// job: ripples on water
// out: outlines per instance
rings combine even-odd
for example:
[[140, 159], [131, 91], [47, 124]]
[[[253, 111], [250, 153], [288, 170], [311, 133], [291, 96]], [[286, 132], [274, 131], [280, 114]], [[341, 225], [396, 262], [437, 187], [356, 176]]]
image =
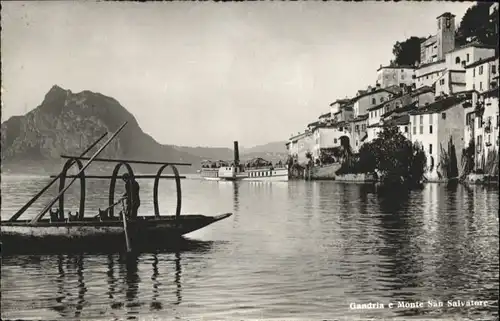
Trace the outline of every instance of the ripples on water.
[[[484, 320], [497, 320], [499, 263], [498, 188], [428, 185], [422, 191], [379, 197], [371, 186], [330, 182], [240, 183], [209, 182], [188, 179], [183, 181], [183, 213], [212, 215], [232, 211], [232, 217], [189, 235], [183, 250], [127, 256], [123, 254], [86, 254], [4, 257], [2, 264], [2, 318], [43, 319], [55, 320], [144, 317], [155, 316], [161, 319], [245, 319], [272, 318], [313, 320], [318, 319], [386, 317], [418, 318], [443, 317], [465, 317]], [[47, 179], [2, 176], [2, 219], [6, 219], [43, 186]], [[412, 301], [443, 300], [490, 300], [490, 307], [417, 309], [349, 310], [349, 303]], [[101, 181], [90, 181], [87, 186], [87, 216], [107, 203], [107, 186]], [[171, 182], [162, 182], [161, 210], [172, 214], [175, 208], [175, 185]], [[153, 213], [152, 206], [145, 201], [152, 198], [152, 185], [141, 182], [141, 213]], [[68, 210], [77, 209], [79, 193], [77, 182], [65, 202]], [[25, 215], [31, 217], [49, 200], [48, 195]]]

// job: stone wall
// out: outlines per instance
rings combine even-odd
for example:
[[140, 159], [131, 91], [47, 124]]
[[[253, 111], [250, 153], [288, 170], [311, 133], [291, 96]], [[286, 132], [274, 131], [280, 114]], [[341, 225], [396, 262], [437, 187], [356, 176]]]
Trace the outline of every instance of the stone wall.
[[345, 174], [343, 175], [339, 175], [336, 177], [336, 181], [347, 182], [375, 182], [376, 180], [373, 175], [369, 174]]

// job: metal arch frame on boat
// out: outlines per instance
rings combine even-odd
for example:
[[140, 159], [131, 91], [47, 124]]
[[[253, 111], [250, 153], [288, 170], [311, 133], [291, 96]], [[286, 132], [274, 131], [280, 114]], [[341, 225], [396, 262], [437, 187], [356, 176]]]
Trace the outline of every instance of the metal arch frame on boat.
[[61, 193], [65, 188], [65, 183], [67, 175], [67, 171], [76, 163], [78, 167], [80, 172], [79, 176], [80, 182], [80, 201], [79, 208], [78, 219], [83, 219], [84, 215], [85, 208], [86, 190], [86, 186], [85, 173], [82, 169], [83, 165], [80, 159], [76, 158], [70, 158], [65, 163], [59, 179], [59, 192], [61, 194], [59, 198], [59, 209], [60, 213], [64, 213], [64, 199], [66, 193]]
[[[80, 181], [80, 197], [79, 212], [77, 218], [79, 220], [83, 220], [85, 216], [86, 186], [86, 179], [93, 178], [100, 178], [111, 179], [109, 190], [109, 214], [113, 217], [114, 194], [119, 171], [123, 165], [126, 167], [128, 173], [132, 179], [139, 178], [154, 178], [153, 198], [154, 212], [156, 218], [161, 218], [158, 202], [158, 198], [159, 182], [161, 178], [175, 179], [176, 183], [177, 201], [175, 216], [176, 219], [180, 218], [182, 202], [181, 179], [186, 177], [180, 175], [176, 166], [190, 166], [190, 163], [166, 162], [103, 158], [97, 158], [98, 154], [102, 151], [121, 130], [126, 124], [125, 122], [91, 158], [83, 156], [94, 147], [108, 134], [104, 134], [90, 146], [79, 156], [61, 155], [61, 158], [67, 159], [61, 172], [55, 176], [50, 176], [54, 179], [36, 195], [20, 210], [8, 220], [12, 222], [17, 221], [27, 208], [31, 205], [54, 183], [59, 179], [59, 194], [36, 217], [31, 220], [31, 224], [35, 224], [39, 222], [54, 203], [59, 201], [59, 211], [64, 214], [64, 196], [66, 191], [78, 177]], [[85, 170], [93, 161], [100, 162], [108, 162], [117, 163], [111, 176], [99, 176], [85, 175]], [[138, 164], [157, 165], [162, 165], [155, 175], [135, 175], [131, 165], [129, 165], [134, 163]], [[79, 170], [77, 175], [67, 175], [68, 170], [76, 163]], [[162, 176], [164, 169], [170, 166], [175, 176]], [[66, 178], [74, 178], [67, 186], [66, 184]], [[87, 164], [83, 165], [82, 160], [87, 160]]]
[[[101, 176], [98, 178], [110, 178], [109, 196], [109, 214], [112, 218], [114, 214], [114, 209], [113, 205], [115, 196], [116, 182], [119, 176], [119, 172], [122, 166], [126, 167], [128, 173], [132, 179], [137, 178], [130, 164], [134, 163], [147, 164], [156, 164], [161, 163], [162, 165], [159, 169], [154, 177], [153, 198], [154, 213], [157, 218], [161, 217], [159, 207], [159, 182], [161, 178], [175, 179], [176, 183], [177, 202], [175, 215], [177, 219], [181, 214], [182, 200], [181, 178], [185, 177], [180, 175], [176, 165], [182, 165], [189, 166], [189, 163], [173, 163], [151, 162], [140, 160], [110, 159], [100, 159], [93, 161], [118, 162], [115, 166], [111, 176]], [[81, 195], [83, 195], [80, 200], [80, 209], [84, 209], [85, 193], [83, 190], [85, 183], [86, 176], [81, 172], [80, 176], [82, 188]], [[80, 159], [87, 159], [84, 157], [61, 155], [64, 158], [68, 158], [68, 164], [72, 161], [77, 161], [81, 163]], [[175, 176], [162, 176], [163, 171], [170, 166]], [[64, 182], [66, 170], [61, 177], [61, 182]], [[83, 220], [83, 215], [79, 213], [79, 218]], [[137, 176], [141, 178], [150, 178], [147, 176]], [[59, 190], [61, 191], [65, 186], [60, 186]], [[60, 204], [63, 197], [63, 194], [60, 200]]]

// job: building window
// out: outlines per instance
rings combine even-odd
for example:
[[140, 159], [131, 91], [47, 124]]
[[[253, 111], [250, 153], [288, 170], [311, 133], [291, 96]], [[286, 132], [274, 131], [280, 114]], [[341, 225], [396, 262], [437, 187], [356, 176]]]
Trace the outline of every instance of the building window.
[[383, 102], [384, 101], [384, 97], [381, 97], [380, 100], [380, 102]]
[[355, 143], [356, 145], [357, 147], [358, 145], [358, 141], [357, 139]]
[[420, 124], [423, 125], [423, 115], [420, 115]]
[[500, 122], [499, 116], [497, 113], [496, 118], [496, 128], [499, 128]]
[[482, 128], [483, 124], [483, 118], [482, 116], [478, 116], [477, 118], [478, 122], [478, 128]]
[[429, 127], [429, 134], [432, 134], [433, 132], [433, 127], [431, 124]]
[[472, 84], [472, 89], [475, 90], [475, 83]]
[[491, 68], [491, 72], [492, 74], [496, 74], [496, 65], [492, 65]]
[[446, 119], [446, 113], [445, 113], [440, 114], [442, 115], [442, 119]]
[[419, 131], [421, 135], [422, 133], [423, 135], [423, 124], [420, 124], [419, 130], [420, 129]]
[[482, 135], [478, 135], [480, 136], [477, 136], [477, 150], [480, 152], [482, 149]]
[[337, 139], [335, 137], [334, 142], [335, 145], [337, 143]]
[[483, 90], [482, 86], [482, 82], [480, 82], [479, 85], [479, 90], [482, 91]]
[[407, 133], [408, 133], [408, 126], [405, 126], [404, 128], [404, 132]]
[[472, 124], [473, 119], [473, 115], [474, 114], [470, 113], [468, 115], [467, 113], [465, 124], [467, 126], [471, 126]]
[[483, 67], [485, 66], [479, 66], [479, 69], [478, 74], [481, 75], [483, 74]]
[[445, 83], [445, 79], [443, 78], [441, 79], [440, 80], [440, 85], [444, 85]]
[[429, 79], [429, 76], [427, 74], [426, 79]]
[[374, 98], [372, 98], [372, 104], [376, 104], [376, 99]]
[[466, 60], [468, 63], [470, 59], [470, 55], [468, 54], [466, 54]]
[[455, 62], [456, 64], [460, 64], [460, 57], [456, 57]]
[[413, 134], [416, 135], [417, 134], [416, 130], [416, 126], [413, 126]]
[[432, 144], [429, 144], [429, 154], [432, 154]]

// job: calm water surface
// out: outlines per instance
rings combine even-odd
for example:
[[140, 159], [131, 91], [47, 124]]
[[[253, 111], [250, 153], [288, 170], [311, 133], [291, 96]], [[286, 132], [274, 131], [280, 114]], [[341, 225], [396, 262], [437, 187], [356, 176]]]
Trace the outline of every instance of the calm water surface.
[[[235, 213], [229, 218], [187, 236], [193, 241], [181, 251], [142, 254], [133, 256], [118, 254], [35, 255], [2, 257], [1, 304], [2, 318], [63, 320], [128, 319], [143, 318], [195, 320], [299, 319], [304, 320], [358, 320], [364, 318], [462, 318], [485, 320], [498, 320], [499, 257], [498, 188], [428, 185], [423, 190], [404, 195], [377, 196], [371, 186], [330, 182], [244, 183], [238, 184], [183, 179], [183, 213], [213, 215], [226, 212]], [[6, 219], [42, 187], [49, 179], [37, 177], [2, 176], [2, 219]], [[401, 301], [440, 300], [446, 302], [444, 308], [354, 310], [349, 308], [350, 303], [387, 303]], [[88, 182], [87, 214], [106, 207], [108, 186], [102, 181]], [[161, 182], [161, 212], [171, 214], [175, 208], [175, 185], [171, 182]], [[141, 213], [152, 214], [152, 184], [141, 181]], [[490, 307], [446, 308], [447, 300], [489, 300]], [[66, 199], [67, 209], [77, 210], [79, 192], [77, 182]], [[50, 194], [24, 215], [33, 217], [49, 199]]]

